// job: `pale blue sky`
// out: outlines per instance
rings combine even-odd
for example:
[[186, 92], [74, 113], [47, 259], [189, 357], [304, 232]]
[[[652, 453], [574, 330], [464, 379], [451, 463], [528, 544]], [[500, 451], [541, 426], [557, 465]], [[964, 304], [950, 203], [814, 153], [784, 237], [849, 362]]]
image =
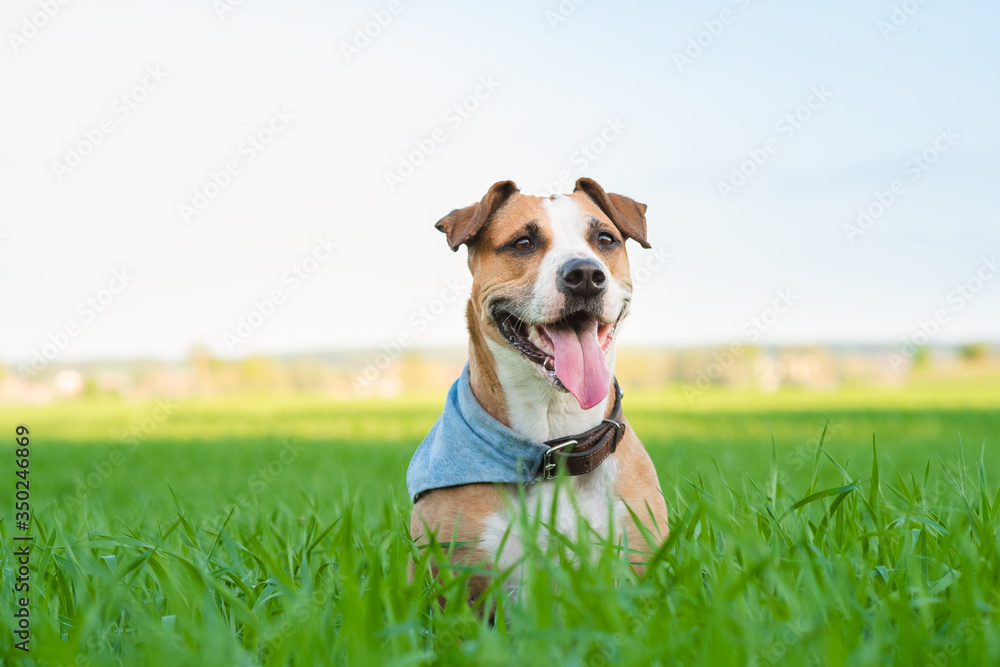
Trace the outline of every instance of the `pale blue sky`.
[[[882, 35], [878, 21], [891, 21], [894, 2], [797, 3], [788, 1], [674, 3], [586, 1], [553, 29], [546, 18], [560, 3], [408, 2], [349, 63], [340, 46], [389, 4], [244, 1], [219, 20], [212, 0], [165, 3], [71, 2], [15, 49], [10, 40], [39, 9], [37, 1], [9, 0], [0, 11], [0, 90], [4, 90], [0, 148], [0, 360], [22, 361], [72, 323], [79, 327], [58, 360], [144, 356], [177, 358], [201, 342], [222, 356], [379, 346], [407, 333], [416, 347], [463, 343], [463, 307], [450, 305], [426, 327], [417, 322], [451, 280], [465, 278], [464, 251], [452, 254], [432, 224], [453, 208], [473, 202], [496, 180], [514, 179], [526, 193], [540, 193], [565, 170], [571, 180], [584, 175], [647, 204], [651, 242], [671, 258], [639, 286], [625, 344], [701, 344], [745, 340], [744, 324], [772, 304], [778, 289], [790, 289], [799, 300], [761, 335], [760, 342], [900, 342], [940, 308], [950, 316], [933, 341], [1000, 340], [1000, 274], [958, 308], [953, 291], [1000, 251], [1000, 132], [995, 119], [1000, 101], [1000, 5], [986, 2], [925, 3], [892, 34]], [[241, 170], [203, 212], [186, 223], [179, 207], [232, 159]], [[873, 226], [851, 243], [843, 229], [898, 178], [906, 189]], [[384, 175], [438, 127], [446, 138], [402, 184], [390, 190]], [[725, 202], [716, 185], [771, 138], [779, 149]], [[256, 301], [277, 289], [285, 299], [238, 347], [225, 342]], [[107, 117], [114, 129], [60, 182], [52, 166]], [[319, 235], [339, 241], [341, 249], [298, 286], [282, 277], [313, 250]], [[283, 108], [294, 117], [251, 161], [239, 146]], [[948, 128], [957, 138], [915, 182], [905, 164]], [[731, 21], [682, 72], [673, 58], [725, 11]], [[120, 268], [135, 278], [92, 319], [78, 304], [98, 295]], [[830, 93], [790, 137], [775, 126], [819, 89]], [[447, 110], [476, 91], [481, 77], [499, 83], [456, 128]], [[141, 84], [150, 66], [165, 73], [123, 119], [115, 99]], [[598, 138], [609, 122], [618, 127], [604, 151], [583, 165], [576, 149]], [[653, 255], [632, 247], [633, 268], [644, 266]]]

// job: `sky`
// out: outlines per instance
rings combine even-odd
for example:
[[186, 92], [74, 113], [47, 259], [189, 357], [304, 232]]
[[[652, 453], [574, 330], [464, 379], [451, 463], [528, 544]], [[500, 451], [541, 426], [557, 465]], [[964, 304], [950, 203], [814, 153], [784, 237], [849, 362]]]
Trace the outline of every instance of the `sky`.
[[0, 10], [0, 295], [0, 360], [18, 363], [42, 354], [54, 361], [184, 357], [198, 344], [223, 357], [365, 348], [453, 346], [465, 343], [464, 304], [469, 288], [465, 249], [453, 254], [433, 224], [452, 209], [478, 201], [493, 182], [512, 178], [527, 195], [570, 191], [580, 175], [646, 204], [651, 250], [628, 244], [637, 292], [621, 342], [632, 345], [868, 343], [1000, 341], [1000, 128], [995, 120], [1000, 101], [1000, 5], [986, 1], [801, 3], [773, 0], [690, 2], [343, 2], [236, 0], [130, 3], [99, 0], [6, 0]]

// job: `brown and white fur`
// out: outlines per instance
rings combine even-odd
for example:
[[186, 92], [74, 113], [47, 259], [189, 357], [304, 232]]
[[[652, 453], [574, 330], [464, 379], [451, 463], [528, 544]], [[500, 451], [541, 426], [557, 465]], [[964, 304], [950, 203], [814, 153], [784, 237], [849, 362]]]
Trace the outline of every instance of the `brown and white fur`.
[[[475, 396], [489, 414], [523, 436], [539, 442], [583, 432], [594, 427], [610, 414], [615, 396], [611, 386], [605, 399], [587, 410], [553, 378], [555, 374], [521, 352], [500, 329], [496, 310], [511, 314], [529, 328], [565, 318], [569, 296], [557, 288], [557, 275], [567, 262], [581, 257], [596, 260], [608, 278], [600, 298], [591, 299], [586, 308], [598, 320], [608, 369], [613, 379], [615, 330], [628, 313], [633, 285], [624, 241], [631, 238], [647, 249], [645, 206], [621, 195], [606, 193], [595, 181], [580, 178], [572, 194], [541, 197], [522, 195], [511, 180], [495, 183], [479, 203], [454, 211], [437, 223], [453, 251], [466, 244], [473, 285], [468, 306], [470, 384]], [[661, 542], [668, 537], [667, 510], [654, 467], [642, 444], [629, 426], [621, 444], [594, 472], [569, 478], [573, 500], [561, 492], [554, 516], [544, 515], [563, 534], [574, 537], [579, 514], [598, 532], [620, 541], [624, 530], [630, 550], [650, 550], [626, 505]], [[490, 484], [472, 484], [429, 491], [417, 500], [411, 516], [411, 534], [418, 544], [427, 542], [427, 530], [437, 533], [440, 542], [450, 542], [454, 534], [461, 545], [450, 550], [451, 561], [493, 563], [505, 570], [519, 560], [523, 549], [513, 521], [520, 511], [516, 489]], [[528, 513], [550, 512], [555, 481], [543, 481], [525, 486], [525, 500]], [[469, 598], [474, 600], [487, 582], [481, 577], [470, 584]], [[497, 552], [509, 531], [501, 554]]]

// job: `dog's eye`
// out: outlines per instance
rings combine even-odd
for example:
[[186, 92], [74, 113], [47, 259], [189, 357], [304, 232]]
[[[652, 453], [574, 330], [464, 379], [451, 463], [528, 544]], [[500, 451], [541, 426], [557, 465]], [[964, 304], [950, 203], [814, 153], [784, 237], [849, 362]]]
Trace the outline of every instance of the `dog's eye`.
[[615, 243], [615, 239], [610, 233], [603, 232], [598, 235], [597, 242], [599, 246], [607, 247], [612, 245]]
[[514, 242], [513, 247], [518, 250], [525, 251], [530, 250], [534, 248], [534, 244], [530, 237], [525, 236], [518, 239]]

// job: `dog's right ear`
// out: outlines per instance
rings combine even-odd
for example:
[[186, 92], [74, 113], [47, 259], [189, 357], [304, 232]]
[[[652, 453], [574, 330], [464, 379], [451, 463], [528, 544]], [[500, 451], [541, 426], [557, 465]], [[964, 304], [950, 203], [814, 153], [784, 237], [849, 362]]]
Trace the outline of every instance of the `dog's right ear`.
[[496, 213], [511, 196], [519, 191], [515, 183], [509, 180], [495, 183], [489, 190], [479, 203], [460, 209], [454, 210], [435, 224], [435, 228], [445, 233], [449, 247], [456, 252], [463, 243], [467, 244], [472, 242], [488, 221], [491, 216]]

